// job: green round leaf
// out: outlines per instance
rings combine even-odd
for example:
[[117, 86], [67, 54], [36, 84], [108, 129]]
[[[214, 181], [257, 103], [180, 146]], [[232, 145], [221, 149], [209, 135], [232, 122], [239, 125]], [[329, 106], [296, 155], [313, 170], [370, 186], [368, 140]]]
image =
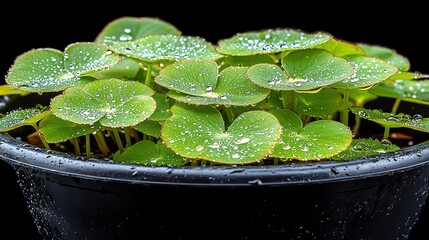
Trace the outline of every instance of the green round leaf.
[[251, 163], [263, 159], [277, 142], [281, 133], [281, 127], [278, 121], [272, 114], [261, 111], [252, 111], [244, 113], [236, 118], [226, 132], [222, 116], [219, 111], [212, 107], [208, 106], [195, 106], [178, 103], [172, 107], [173, 116], [165, 121], [162, 131], [162, 137], [166, 144], [177, 153], [187, 158], [202, 159], [225, 164], [238, 164]]
[[178, 61], [188, 59], [216, 59], [222, 56], [218, 53], [217, 53], [212, 44], [200, 38], [194, 37], [187, 37], [171, 35], [152, 35], [130, 42], [118, 43], [110, 47], [112, 50], [122, 55], [140, 60], [141, 61], [149, 62], [172, 61]]
[[27, 52], [17, 57], [14, 63], [10, 69], [6, 79], [7, 83], [13, 87], [24, 91], [33, 92], [52, 92], [61, 91], [70, 86], [80, 86], [88, 82], [88, 79], [82, 78], [83, 75], [110, 67], [119, 61], [119, 57], [110, 51], [103, 45], [92, 43], [78, 43], [67, 46], [64, 54], [57, 50], [53, 49], [38, 49]]
[[229, 67], [222, 71], [218, 78], [218, 66], [214, 61], [206, 60], [185, 60], [169, 66], [165, 68], [155, 80], [155, 82], [173, 91], [168, 92], [168, 96], [182, 102], [198, 105], [208, 105], [212, 104], [227, 105], [248, 105], [255, 104], [266, 98], [270, 90], [262, 88], [250, 82], [246, 74], [247, 67]]
[[16, 110], [6, 114], [6, 115], [0, 117], [0, 132], [6, 132], [26, 125], [30, 125], [34, 126], [38, 123], [37, 122], [46, 117], [51, 113], [45, 109], [41, 108], [29, 108], [31, 109], [26, 109]]
[[134, 126], [135, 129], [147, 135], [158, 138], [161, 136], [161, 129], [162, 125], [161, 122], [148, 120], [146, 120]]
[[399, 99], [406, 101], [429, 105], [429, 80], [412, 81], [408, 80], [398, 80], [394, 81], [387, 81], [383, 82], [376, 86], [370, 89], [369, 92], [378, 96]]
[[316, 49], [311, 49], [307, 50], [295, 51], [282, 58], [282, 65], [288, 75], [292, 80], [295, 86], [298, 87], [304, 85], [308, 88], [302, 88], [298, 90], [305, 90], [312, 89], [309, 87], [315, 88], [332, 84], [345, 79], [353, 74], [353, 68], [347, 61], [342, 58], [336, 57], [327, 51]]
[[101, 70], [105, 69], [116, 64], [120, 60], [119, 56], [118, 56], [108, 49], [106, 45], [91, 43], [76, 43], [68, 45], [64, 52], [64, 65], [68, 75], [72, 74], [75, 76], [81, 76]]
[[297, 113], [299, 113], [311, 116], [319, 116], [330, 115], [334, 114], [338, 110], [342, 96], [336, 91], [330, 88], [320, 90], [318, 93], [299, 93], [295, 95], [296, 99], [296, 105], [295, 109]]
[[284, 51], [310, 48], [330, 40], [331, 36], [325, 33], [320, 33], [310, 34], [291, 29], [278, 29], [276, 30], [271, 30], [255, 32], [240, 33], [228, 39], [219, 41], [217, 50], [221, 53], [228, 55], [241, 56], [262, 54], [282, 52]]
[[153, 141], [143, 140], [126, 149], [123, 153], [117, 152], [112, 159], [116, 162], [121, 162], [129, 164], [135, 164], [155, 166], [181, 166], [185, 164], [186, 160], [182, 157], [176, 154], [159, 141], [156, 145]]
[[346, 42], [338, 40], [332, 38], [328, 41], [317, 46], [315, 47], [318, 48], [323, 49], [328, 51], [335, 55], [340, 57], [348, 55], [364, 55], [365, 53], [359, 46]]
[[331, 158], [334, 160], [349, 160], [357, 158], [372, 156], [377, 155], [382, 153], [386, 153], [394, 151], [399, 150], [399, 147], [393, 144], [387, 140], [382, 141], [366, 139], [353, 139], [352, 143], [349, 148], [337, 155]]
[[340, 82], [334, 84], [333, 87], [341, 89], [352, 89], [363, 88], [371, 86], [381, 82], [387, 79], [398, 71], [397, 67], [391, 64], [379, 59], [366, 56], [354, 55], [344, 57], [353, 65], [355, 70], [352, 76]]
[[44, 136], [45, 141], [49, 143], [57, 143], [88, 134], [90, 134], [100, 128], [99, 124], [90, 125], [86, 125], [78, 124], [71, 122], [63, 120], [53, 115], [51, 115], [42, 120], [39, 125], [39, 129], [40, 133]]
[[275, 90], [310, 90], [329, 85], [347, 78], [353, 73], [353, 68], [346, 60], [336, 57], [329, 53], [323, 50], [312, 49], [308, 50], [295, 51], [285, 56], [282, 60], [282, 64], [286, 72], [276, 65], [266, 64], [258, 64], [249, 68], [248, 75], [251, 81], [262, 87]]
[[62, 119], [80, 124], [93, 124], [98, 121], [104, 126], [109, 127], [125, 127], [135, 125], [145, 120], [155, 111], [156, 103], [154, 99], [150, 96], [154, 94], [153, 90], [141, 83], [137, 82], [124, 81], [116, 79], [105, 79], [89, 83], [80, 88], [73, 87], [65, 90], [63, 94], [52, 99], [51, 104], [51, 109], [56, 116]]
[[281, 109], [271, 111], [279, 120], [283, 128], [283, 132], [279, 143], [275, 147], [271, 154], [271, 156], [284, 159], [309, 160], [319, 160], [328, 158], [338, 154], [348, 148], [352, 140], [352, 134], [348, 127], [336, 121], [328, 120], [321, 120], [310, 123], [304, 127], [302, 127], [302, 123], [299, 117], [292, 111]]
[[166, 22], [159, 19], [146, 17], [141, 18], [131, 17], [122, 17], [111, 22], [100, 32], [96, 39], [96, 42], [111, 45], [117, 42], [125, 42], [134, 40], [150, 35], [166, 35], [164, 34], [180, 35], [181, 33], [178, 29], [169, 23]]
[[156, 83], [171, 90], [176, 90], [186, 94], [190, 94], [198, 96], [205, 96], [211, 93], [216, 86], [218, 75], [218, 66], [215, 61], [207, 60], [194, 60], [184, 60], [168, 66], [162, 70], [155, 80]]
[[410, 63], [408, 59], [403, 56], [399, 54], [394, 50], [385, 47], [374, 45], [362, 44], [358, 44], [359, 47], [363, 49], [368, 56], [370, 56], [378, 58], [388, 62], [396, 66], [402, 71], [408, 71], [410, 68]]
[[419, 131], [425, 132], [429, 132], [429, 118], [423, 118], [421, 115], [417, 114], [413, 116], [410, 116], [402, 113], [398, 114], [385, 113], [381, 111], [377, 110], [371, 110], [358, 107], [354, 107], [349, 109], [355, 114], [361, 118], [369, 120], [377, 123], [385, 127], [395, 128], [399, 128], [403, 127]]

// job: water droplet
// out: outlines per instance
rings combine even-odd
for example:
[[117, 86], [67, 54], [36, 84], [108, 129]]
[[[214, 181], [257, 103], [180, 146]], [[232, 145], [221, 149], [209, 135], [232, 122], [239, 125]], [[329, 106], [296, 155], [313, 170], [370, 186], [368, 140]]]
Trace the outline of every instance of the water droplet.
[[264, 183], [259, 179], [254, 179], [256, 180], [252, 180], [248, 181], [249, 184], [256, 185], [261, 185]]
[[236, 153], [235, 152], [232, 156], [232, 158], [236, 159], [241, 157], [240, 156], [240, 155]]
[[339, 174], [339, 171], [334, 167], [332, 167], [331, 169], [331, 173], [332, 172], [335, 174]]
[[245, 137], [246, 138], [239, 139], [241, 140], [236, 141], [236, 144], [244, 144], [250, 141], [250, 139]]
[[382, 144], [390, 146], [391, 145], [392, 145], [391, 141], [388, 139], [382, 139], [381, 142]]
[[418, 157], [422, 157], [422, 153], [421, 150], [417, 150], [416, 154]]
[[196, 151], [198, 151], [198, 152], [203, 150], [205, 147], [200, 145], [196, 147]]
[[415, 114], [414, 116], [413, 114], [412, 120], [415, 121], [421, 121], [423, 118], [423, 116], [419, 114]]

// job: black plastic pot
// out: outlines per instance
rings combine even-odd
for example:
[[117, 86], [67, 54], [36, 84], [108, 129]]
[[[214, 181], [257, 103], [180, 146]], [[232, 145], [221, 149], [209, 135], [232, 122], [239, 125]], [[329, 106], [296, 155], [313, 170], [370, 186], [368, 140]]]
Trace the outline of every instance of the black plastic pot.
[[429, 146], [421, 144], [389, 154], [346, 162], [326, 162], [273, 166], [245, 167], [199, 167], [177, 168], [135, 166], [97, 161], [87, 161], [65, 155], [56, 154], [32, 147], [0, 134], [0, 158], [12, 165], [15, 169], [23, 192], [40, 233], [46, 239], [235, 239], [375, 239], [407, 239], [411, 229], [415, 223], [428, 194], [429, 182]]

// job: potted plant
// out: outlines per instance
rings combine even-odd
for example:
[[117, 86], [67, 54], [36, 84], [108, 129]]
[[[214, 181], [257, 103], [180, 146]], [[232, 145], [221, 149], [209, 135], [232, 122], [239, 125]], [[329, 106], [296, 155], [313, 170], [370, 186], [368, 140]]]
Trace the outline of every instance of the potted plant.
[[[0, 122], [0, 158], [14, 167], [40, 234], [47, 239], [352, 239], [406, 239], [427, 197], [429, 172], [429, 149], [425, 140], [429, 131], [429, 121], [422, 112], [398, 113], [399, 105], [404, 102], [424, 108], [428, 103], [429, 82], [428, 75], [411, 72], [408, 60], [394, 51], [380, 46], [342, 41], [325, 32], [307, 33], [292, 29], [276, 29], [244, 33], [219, 41], [216, 46], [198, 37], [184, 36], [172, 25], [159, 19], [124, 17], [109, 23], [94, 42], [72, 43], [63, 52], [55, 49], [34, 49], [17, 57], [6, 78], [7, 84], [0, 87], [0, 94], [11, 97]], [[406, 146], [399, 139], [413, 137], [414, 146]], [[388, 111], [385, 103], [391, 99], [394, 105]], [[403, 127], [411, 132], [392, 131]], [[380, 124], [384, 132], [367, 130], [379, 129]], [[381, 103], [372, 108], [366, 106]]]

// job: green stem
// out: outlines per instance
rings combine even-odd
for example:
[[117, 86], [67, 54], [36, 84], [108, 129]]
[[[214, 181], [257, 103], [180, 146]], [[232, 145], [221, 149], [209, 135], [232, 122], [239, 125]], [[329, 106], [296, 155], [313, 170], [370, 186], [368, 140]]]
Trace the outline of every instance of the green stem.
[[116, 143], [120, 151], [120, 152], [124, 152], [124, 148], [122, 142], [122, 141], [119, 135], [118, 129], [114, 128], [113, 127], [112, 132], [113, 132]]
[[[393, 114], [397, 114], [398, 109], [401, 102], [401, 99], [396, 99], [393, 106], [392, 107], [391, 113]], [[383, 138], [387, 139], [388, 137], [389, 139], [390, 131], [390, 127], [385, 126]]]
[[348, 126], [349, 118], [348, 110], [349, 96], [349, 90], [345, 89], [347, 90], [344, 90], [343, 100], [344, 100], [343, 104], [342, 119], [342, 123], [347, 126]]
[[232, 123], [233, 122], [235, 117], [233, 112], [231, 108], [232, 107], [225, 107], [225, 111], [229, 122], [231, 125]]
[[358, 135], [361, 123], [361, 118], [359, 116], [355, 115], [355, 124], [353, 128], [353, 133], [356, 135]]
[[279, 163], [279, 158], [274, 158], [274, 165], [278, 165]]
[[148, 65], [147, 68], [145, 83], [148, 86], [152, 88], [153, 88], [154, 83], [153, 85], [153, 83], [151, 73], [152, 75], [152, 65]]
[[99, 147], [101, 152], [102, 152], [104, 156], [109, 156], [110, 152], [110, 151], [107, 145], [104, 137], [102, 132], [98, 130], [94, 136]]
[[130, 129], [129, 128], [125, 128], [124, 131], [126, 142], [126, 147], [130, 147], [132, 145], [130, 133]]
[[38, 134], [39, 138], [44, 146], [45, 149], [49, 150], [51, 149], [49, 145], [44, 138], [44, 136], [39, 132], [39, 128], [38, 128], [37, 124], [32, 124], [32, 126], [36, 131]]
[[90, 135], [88, 134], [85, 135], [86, 152], [86, 156], [89, 158], [91, 155], [91, 150], [90, 152], [91, 148], [90, 139]]
[[70, 139], [70, 141], [74, 147], [75, 149], [75, 155], [80, 156], [81, 154], [81, 152], [79, 144], [77, 140], [77, 138], [74, 138]]
[[201, 166], [206, 166], [207, 162], [206, 160], [202, 160], [201, 162]]
[[295, 92], [293, 91], [282, 91], [282, 101], [284, 109], [287, 109], [295, 112], [296, 104], [296, 99]]

